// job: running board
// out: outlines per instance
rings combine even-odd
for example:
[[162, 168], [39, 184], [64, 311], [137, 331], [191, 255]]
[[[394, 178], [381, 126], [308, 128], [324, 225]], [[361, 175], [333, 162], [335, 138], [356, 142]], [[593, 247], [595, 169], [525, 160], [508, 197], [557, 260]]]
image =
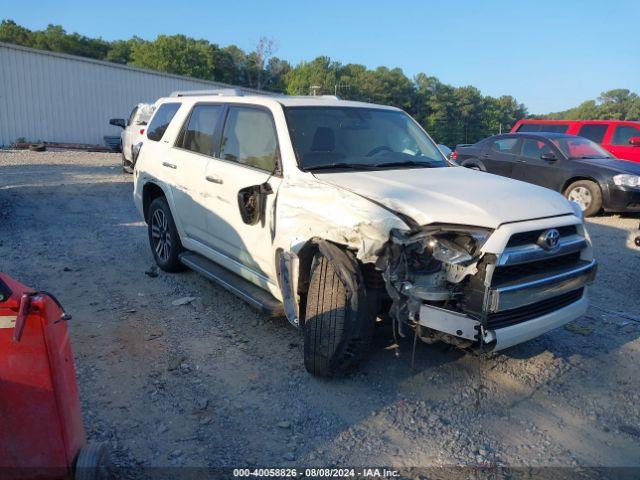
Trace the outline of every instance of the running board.
[[185, 252], [179, 255], [180, 260], [184, 265], [208, 278], [245, 301], [255, 308], [268, 315], [274, 317], [279, 317], [284, 316], [284, 305], [271, 295], [268, 291], [264, 290], [234, 273], [210, 260], [194, 252]]

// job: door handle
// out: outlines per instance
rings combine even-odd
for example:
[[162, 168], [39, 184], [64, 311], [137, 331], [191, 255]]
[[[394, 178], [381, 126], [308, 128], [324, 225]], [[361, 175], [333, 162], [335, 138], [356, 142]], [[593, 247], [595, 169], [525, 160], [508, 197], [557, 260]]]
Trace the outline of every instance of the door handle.
[[177, 167], [175, 164], [173, 164], [167, 162], [163, 162], [162, 165], [169, 168], [174, 169], [174, 170], [178, 168]]
[[205, 177], [208, 182], [219, 184], [223, 184], [223, 180], [221, 178], [214, 176], [208, 175]]

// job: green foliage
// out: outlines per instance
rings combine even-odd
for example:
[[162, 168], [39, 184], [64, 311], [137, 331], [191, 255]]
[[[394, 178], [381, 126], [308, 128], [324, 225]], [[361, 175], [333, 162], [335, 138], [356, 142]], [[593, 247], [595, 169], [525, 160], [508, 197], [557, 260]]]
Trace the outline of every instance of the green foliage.
[[603, 92], [597, 100], [591, 100], [584, 102], [577, 107], [572, 108], [565, 111], [557, 112], [542, 116], [540, 118], [559, 119], [568, 119], [573, 120], [582, 119], [586, 120], [603, 119], [636, 120], [640, 120], [640, 96], [627, 89], [615, 89], [605, 92]]
[[[159, 35], [153, 42], [134, 37], [128, 40], [107, 41], [85, 37], [76, 33], [69, 34], [61, 26], [51, 25], [40, 31], [31, 31], [10, 20], [0, 22], [0, 41], [36, 48], [61, 52], [166, 72], [295, 95], [324, 94], [336, 94], [345, 99], [393, 105], [406, 110], [418, 120], [437, 142], [453, 146], [459, 143], [472, 143], [484, 137], [509, 130], [515, 122], [528, 115], [525, 106], [509, 95], [496, 98], [483, 95], [473, 86], [455, 87], [444, 84], [435, 77], [421, 73], [411, 80], [398, 68], [379, 67], [372, 71], [361, 64], [343, 64], [324, 56], [292, 66], [286, 61], [273, 56], [274, 44], [272, 40], [262, 37], [255, 50], [248, 53], [234, 45], [222, 47], [204, 40], [198, 40], [182, 35]], [[597, 101], [591, 100], [567, 111], [548, 114], [547, 118], [640, 119], [640, 96], [622, 88], [603, 93]]]

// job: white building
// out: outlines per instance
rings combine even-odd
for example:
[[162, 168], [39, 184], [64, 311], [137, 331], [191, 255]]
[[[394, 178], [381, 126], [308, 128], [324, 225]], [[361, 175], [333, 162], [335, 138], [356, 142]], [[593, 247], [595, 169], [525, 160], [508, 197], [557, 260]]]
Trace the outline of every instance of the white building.
[[[149, 103], [176, 90], [197, 90], [226, 87], [230, 85], [138, 68], [81, 57], [29, 48], [0, 42], [0, 146], [7, 146], [20, 137], [30, 141], [42, 141], [104, 145], [104, 135], [120, 135], [121, 129], [108, 124], [110, 118], [127, 118], [135, 104], [142, 102]], [[253, 90], [241, 88], [248, 92]]]

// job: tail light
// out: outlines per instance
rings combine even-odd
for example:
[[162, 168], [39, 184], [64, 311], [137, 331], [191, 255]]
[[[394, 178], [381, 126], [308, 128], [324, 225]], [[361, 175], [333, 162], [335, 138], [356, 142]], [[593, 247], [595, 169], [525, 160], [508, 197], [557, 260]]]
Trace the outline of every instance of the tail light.
[[454, 150], [451, 157], [454, 161], [457, 161], [458, 157], [458, 153], [457, 150]]
[[143, 135], [145, 131], [145, 129], [143, 128], [139, 130], [141, 136], [142, 135]]

